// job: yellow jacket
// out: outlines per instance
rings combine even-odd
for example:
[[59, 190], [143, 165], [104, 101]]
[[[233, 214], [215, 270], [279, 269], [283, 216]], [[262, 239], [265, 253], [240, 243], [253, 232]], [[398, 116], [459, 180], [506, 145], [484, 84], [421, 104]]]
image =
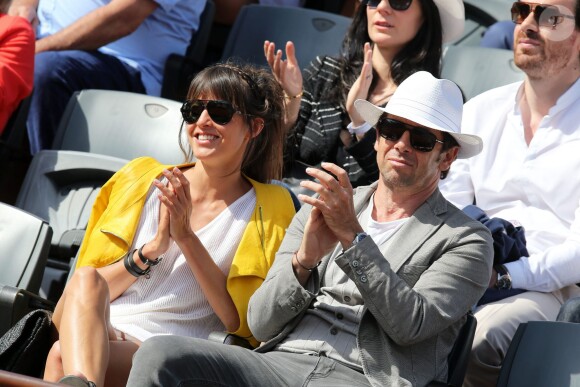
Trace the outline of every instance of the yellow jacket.
[[[115, 174], [101, 189], [94, 203], [83, 242], [80, 249], [77, 267], [84, 266], [102, 267], [113, 263], [124, 257], [132, 244], [147, 194], [153, 180], [159, 176], [164, 168], [170, 169], [174, 166], [163, 165], [150, 157], [141, 157], [130, 162]], [[264, 280], [295, 211], [289, 192], [283, 187], [270, 184], [263, 184], [248, 178], [256, 192], [256, 207], [243, 235], [234, 257], [227, 280], [227, 289], [238, 311], [240, 323], [239, 329], [232, 333], [251, 340], [254, 345], [258, 343], [253, 338], [247, 324], [247, 310], [249, 299]]]

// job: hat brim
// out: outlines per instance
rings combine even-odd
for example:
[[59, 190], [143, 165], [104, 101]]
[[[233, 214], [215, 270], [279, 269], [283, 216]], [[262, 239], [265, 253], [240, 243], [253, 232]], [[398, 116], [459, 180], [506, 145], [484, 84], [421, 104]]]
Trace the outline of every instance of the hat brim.
[[443, 32], [443, 43], [448, 43], [453, 41], [460, 37], [464, 30], [465, 22], [465, 10], [463, 0], [433, 0], [439, 11]]
[[[469, 158], [478, 154], [483, 150], [483, 142], [481, 138], [475, 135], [463, 134], [453, 132], [442, 126], [440, 126], [421, 117], [417, 116], [415, 118], [398, 115], [396, 116], [407, 119], [414, 122], [419, 125], [443, 132], [449, 133], [458, 143], [460, 147], [457, 158]], [[388, 103], [386, 108], [381, 108], [363, 99], [355, 100], [355, 107], [357, 111], [365, 121], [373, 127], [375, 127], [379, 119], [384, 113], [391, 114], [388, 110]]]

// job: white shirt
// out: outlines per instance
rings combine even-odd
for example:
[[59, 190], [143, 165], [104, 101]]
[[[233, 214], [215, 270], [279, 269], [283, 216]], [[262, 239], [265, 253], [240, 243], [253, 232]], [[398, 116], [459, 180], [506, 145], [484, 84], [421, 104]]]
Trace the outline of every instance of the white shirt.
[[[111, 322], [114, 327], [142, 341], [154, 335], [176, 335], [205, 338], [213, 331], [223, 331], [224, 327], [209, 303], [177, 244], [173, 241], [162, 261], [150, 270], [150, 278], [140, 277], [120, 296], [111, 303], [110, 312]], [[195, 233], [220, 270], [227, 276], [240, 241], [256, 205], [255, 191], [253, 188], [223, 211], [209, 223]], [[149, 194], [142, 213], [131, 251], [152, 240], [157, 230], [158, 225], [160, 201], [157, 196], [158, 190], [153, 186]]]
[[[193, 32], [198, 29], [200, 17], [207, 0], [154, 0], [160, 6], [131, 34], [100, 48], [99, 51], [114, 56], [140, 71], [142, 81], [148, 94], [156, 96], [160, 95], [165, 62], [170, 53], [184, 54], [189, 43]], [[37, 13], [40, 22], [38, 34], [38, 39], [53, 34], [66, 27], [92, 11], [108, 4], [112, 0], [40, 0]]]
[[474, 202], [491, 217], [495, 217], [518, 223], [524, 227], [529, 255], [506, 265], [511, 275], [513, 287], [544, 292], [549, 292], [580, 282], [580, 79], [562, 95], [541, 122], [531, 142], [527, 145], [524, 136], [524, 129], [518, 104], [523, 88], [521, 82], [494, 89], [477, 96], [464, 105], [462, 132], [481, 136], [484, 144], [483, 152], [475, 157], [454, 162], [447, 178], [441, 181], [440, 188], [446, 198], [461, 208]]

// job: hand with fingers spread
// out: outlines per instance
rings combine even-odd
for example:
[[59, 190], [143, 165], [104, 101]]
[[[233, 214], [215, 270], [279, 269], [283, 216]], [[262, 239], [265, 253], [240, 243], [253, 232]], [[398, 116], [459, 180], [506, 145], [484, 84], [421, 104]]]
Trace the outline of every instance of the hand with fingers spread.
[[[328, 243], [320, 243], [322, 249], [327, 249], [331, 239], [324, 233], [331, 232], [334, 236], [334, 242], [339, 241], [344, 249], [350, 247], [356, 233], [363, 231], [356, 217], [353, 200], [353, 189], [345, 170], [334, 164], [325, 162], [321, 164], [324, 170], [313, 168], [305, 170], [308, 174], [318, 180], [318, 182], [306, 180], [301, 182], [301, 186], [317, 193], [317, 197], [303, 195], [299, 196], [302, 201], [312, 205], [322, 215], [320, 220], [316, 213], [312, 214], [308, 222], [311, 228], [315, 227], [321, 234], [320, 240]], [[305, 231], [305, 239], [311, 237]], [[326, 229], [320, 225], [323, 220]]]
[[161, 192], [159, 196], [162, 206], [166, 206], [169, 216], [169, 234], [178, 244], [182, 241], [192, 236], [193, 232], [191, 228], [190, 220], [192, 211], [192, 206], [189, 185], [189, 181], [177, 167], [172, 170], [164, 170], [163, 175], [167, 178], [168, 182], [167, 187], [158, 181], [154, 182], [156, 186]]
[[354, 106], [355, 99], [367, 99], [369, 94], [369, 90], [372, 82], [373, 76], [372, 58], [373, 50], [371, 44], [367, 42], [364, 45], [364, 60], [360, 75], [354, 83], [349, 91], [346, 103], [346, 109], [354, 126], [361, 126], [365, 121], [356, 110]]
[[264, 52], [268, 63], [275, 77], [281, 85], [287, 96], [292, 97], [299, 95], [302, 91], [303, 85], [303, 80], [302, 75], [295, 53], [295, 48], [293, 42], [287, 42], [286, 47], [286, 60], [282, 60], [282, 50], [276, 51], [275, 43], [266, 41], [264, 43]]

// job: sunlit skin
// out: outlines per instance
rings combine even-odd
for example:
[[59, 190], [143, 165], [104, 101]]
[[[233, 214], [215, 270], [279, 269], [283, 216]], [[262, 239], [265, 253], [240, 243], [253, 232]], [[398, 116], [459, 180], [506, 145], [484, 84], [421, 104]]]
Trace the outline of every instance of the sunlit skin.
[[[378, 185], [377, 195], [379, 196], [388, 188], [390, 196], [400, 195], [409, 199], [416, 198], [418, 202], [424, 202], [437, 188], [441, 172], [448, 169], [457, 156], [458, 148], [454, 147], [442, 153], [442, 144], [436, 143], [434, 149], [430, 152], [420, 152], [411, 147], [410, 134], [407, 130], [398, 141], [388, 141], [377, 134], [375, 149], [377, 153], [377, 162], [380, 172], [380, 180], [384, 183]], [[422, 126], [412, 121], [389, 114], [389, 117], [414, 126]], [[443, 140], [443, 135], [439, 130], [429, 129], [439, 140]]]
[[[375, 47], [375, 51], [386, 51], [392, 57], [405, 46], [408, 42], [412, 40], [419, 30], [424, 20], [421, 9], [420, 2], [416, 0], [411, 3], [407, 10], [399, 11], [392, 9], [387, 1], [381, 1], [375, 9], [367, 7], [368, 30], [369, 36]], [[387, 53], [375, 53], [372, 55], [384, 55]]]
[[[249, 125], [243, 115], [235, 112], [231, 121], [224, 125], [221, 125], [214, 122], [206, 110], [204, 110], [196, 123], [190, 124], [186, 124], [189, 143], [197, 160], [202, 161], [205, 169], [209, 172], [214, 168], [224, 175], [224, 165], [231, 165], [231, 171], [226, 171], [226, 176], [240, 170], [244, 153], [248, 143], [251, 138], [259, 134], [263, 126], [263, 122], [260, 118], [252, 121], [255, 127], [253, 133], [250, 132]], [[217, 100], [224, 99], [209, 95], [201, 95], [198, 99]]]
[[[516, 25], [514, 33], [514, 62], [527, 74], [524, 83], [524, 90], [519, 101], [519, 106], [521, 111], [525, 140], [529, 145], [543, 119], [549, 112], [550, 108], [555, 105], [557, 101], [576, 81], [580, 76], [580, 35], [577, 29], [573, 31], [570, 37], [561, 41], [552, 41], [548, 39], [550, 31], [538, 26], [532, 13], [520, 24]], [[542, 0], [541, 3], [551, 5], [562, 5], [574, 11], [575, 0]], [[531, 0], [530, 3], [540, 3], [536, 0]]]
[[[550, 31], [540, 28], [534, 19], [534, 15], [531, 13], [522, 23], [516, 25], [514, 33], [514, 58], [516, 65], [526, 72], [531, 79], [549, 79], [553, 77], [570, 76], [576, 79], [578, 75], [565, 69], [574, 69], [578, 70], [579, 64], [580, 40], [578, 31], [574, 30], [570, 37], [561, 41], [554, 41], [549, 39]], [[532, 0], [526, 2], [553, 5], [561, 5], [571, 10], [575, 9], [575, 0], [547, 0], [537, 1]]]

